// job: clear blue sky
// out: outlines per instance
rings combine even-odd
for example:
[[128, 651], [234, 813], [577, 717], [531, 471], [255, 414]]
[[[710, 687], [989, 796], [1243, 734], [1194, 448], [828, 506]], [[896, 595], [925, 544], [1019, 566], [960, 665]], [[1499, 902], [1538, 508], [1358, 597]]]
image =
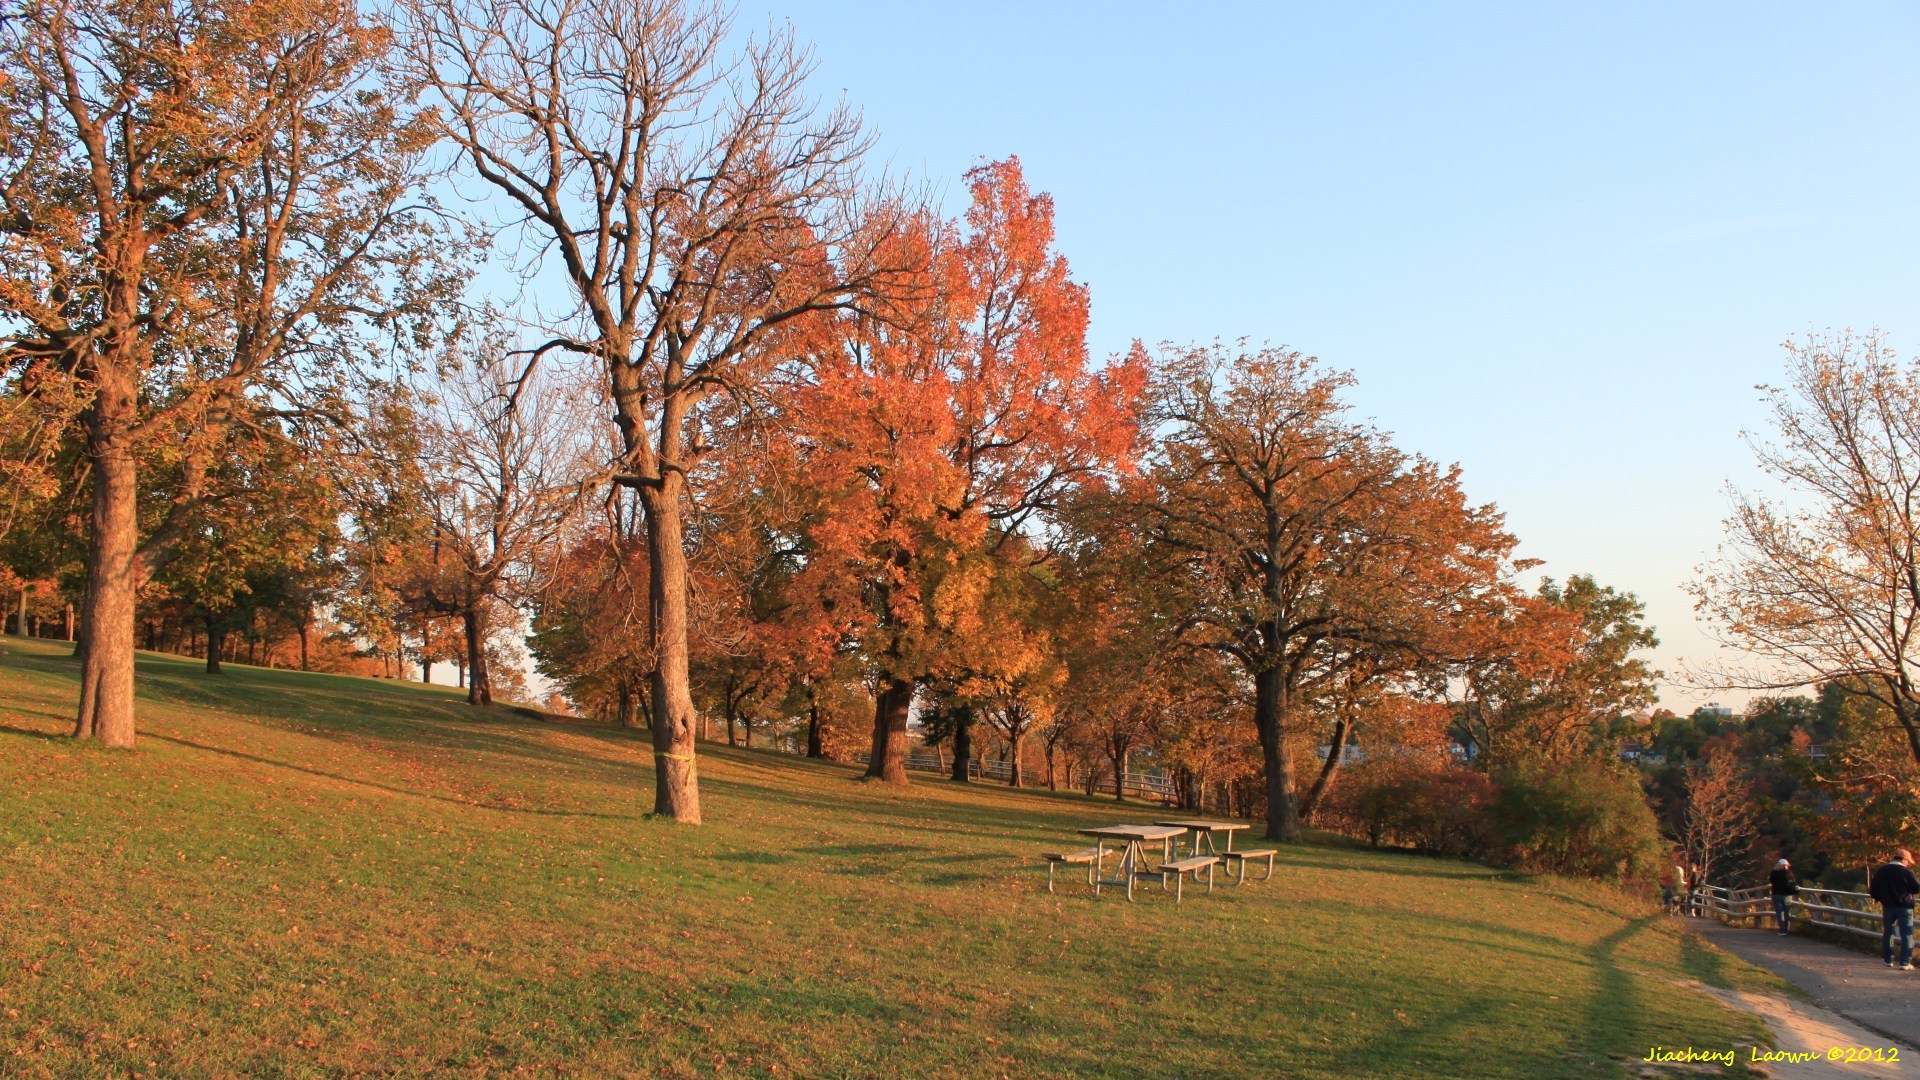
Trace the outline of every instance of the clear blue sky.
[[[1903, 347], [1920, 341], [1920, 220], [1914, 196], [1920, 181], [1920, 13], [1891, 5], [1375, 5], [809, 2], [743, 5], [744, 25], [787, 19], [819, 55], [818, 89], [862, 107], [892, 168], [941, 184], [957, 209], [960, 173], [979, 158], [1019, 154], [1032, 184], [1056, 196], [1062, 249], [1093, 293], [1094, 348], [1116, 352], [1132, 339], [1188, 341], [1243, 337], [1293, 345], [1358, 374], [1357, 404], [1410, 449], [1463, 465], [1473, 497], [1498, 503], [1544, 573], [1588, 572], [1644, 598], [1664, 641], [1660, 666], [1709, 652], [1679, 585], [1718, 540], [1725, 482], [1753, 475], [1739, 432], [1760, 420], [1753, 384], [1778, 377], [1782, 339], [1817, 328], [1882, 326]], [[1665, 703], [1683, 709], [1712, 697], [1667, 689]]]

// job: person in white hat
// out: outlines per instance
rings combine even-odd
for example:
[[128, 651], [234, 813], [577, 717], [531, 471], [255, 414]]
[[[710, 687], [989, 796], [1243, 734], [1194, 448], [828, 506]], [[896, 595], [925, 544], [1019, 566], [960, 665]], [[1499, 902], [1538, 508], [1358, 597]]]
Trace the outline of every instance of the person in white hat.
[[1772, 905], [1779, 935], [1784, 937], [1788, 932], [1788, 920], [1787, 907], [1788, 899], [1798, 893], [1799, 889], [1791, 870], [1789, 861], [1781, 857], [1770, 874], [1770, 889]]

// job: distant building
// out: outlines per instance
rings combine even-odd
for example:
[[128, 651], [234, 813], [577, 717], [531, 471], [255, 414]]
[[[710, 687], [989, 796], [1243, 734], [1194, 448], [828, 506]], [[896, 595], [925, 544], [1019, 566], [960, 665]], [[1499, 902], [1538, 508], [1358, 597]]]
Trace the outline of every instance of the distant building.
[[[1357, 764], [1365, 760], [1365, 752], [1351, 741], [1343, 745], [1340, 764], [1345, 765]], [[1323, 745], [1316, 749], [1315, 753], [1319, 760], [1324, 763], [1331, 752], [1331, 746]]]
[[1639, 740], [1630, 739], [1622, 742], [1618, 752], [1619, 760], [1649, 765], [1663, 765], [1666, 757]]
[[1712, 702], [1695, 711], [1697, 716], [1721, 720], [1728, 720], [1733, 718], [1735, 712], [1732, 708], [1723, 706], [1716, 702]]

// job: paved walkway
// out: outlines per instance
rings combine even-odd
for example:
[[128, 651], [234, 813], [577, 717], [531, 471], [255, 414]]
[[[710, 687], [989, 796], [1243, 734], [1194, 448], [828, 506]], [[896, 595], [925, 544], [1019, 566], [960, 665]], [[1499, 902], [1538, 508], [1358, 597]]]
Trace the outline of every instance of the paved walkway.
[[1687, 927], [1715, 945], [1748, 962], [1783, 977], [1807, 992], [1815, 1001], [1859, 1025], [1920, 1053], [1920, 970], [1905, 972], [1887, 968], [1877, 956], [1800, 935], [1779, 936], [1772, 930], [1731, 927], [1709, 918], [1685, 919]]

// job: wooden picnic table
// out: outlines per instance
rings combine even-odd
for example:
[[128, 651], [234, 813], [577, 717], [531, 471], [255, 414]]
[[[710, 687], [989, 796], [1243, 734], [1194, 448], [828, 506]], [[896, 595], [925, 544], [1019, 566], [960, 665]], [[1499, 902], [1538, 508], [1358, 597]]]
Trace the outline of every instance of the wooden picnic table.
[[1225, 834], [1226, 840], [1224, 852], [1232, 852], [1233, 833], [1252, 827], [1247, 823], [1210, 821], [1201, 819], [1159, 821], [1157, 825], [1180, 828], [1192, 834], [1190, 855], [1202, 855], [1201, 844], [1205, 843], [1206, 853], [1218, 856], [1224, 853], [1214, 845], [1213, 834]]
[[1133, 884], [1136, 876], [1162, 876], [1160, 871], [1145, 867], [1145, 843], [1158, 840], [1163, 843], [1163, 863], [1171, 858], [1173, 839], [1186, 831], [1182, 826], [1123, 824], [1103, 827], [1080, 829], [1079, 833], [1097, 838], [1095, 868], [1101, 867], [1105, 841], [1112, 840], [1123, 842], [1125, 846], [1120, 867], [1120, 877], [1111, 879], [1094, 876], [1094, 889], [1097, 897], [1101, 885], [1125, 885], [1129, 902], [1133, 897]]

